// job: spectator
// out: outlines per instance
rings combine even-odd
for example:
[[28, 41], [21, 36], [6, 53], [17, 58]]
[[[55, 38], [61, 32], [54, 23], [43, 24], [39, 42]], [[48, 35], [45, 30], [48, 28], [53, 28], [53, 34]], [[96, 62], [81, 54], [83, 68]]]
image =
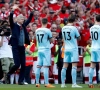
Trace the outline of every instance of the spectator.
[[33, 52], [34, 52], [36, 48], [35, 49], [35, 44], [32, 42], [34, 37], [33, 31], [29, 31], [29, 36], [30, 42], [31, 44], [27, 46], [26, 47], [26, 51], [25, 49], [26, 53], [26, 61], [25, 74], [25, 82], [23, 83], [30, 84], [31, 84], [30, 72], [32, 68], [33, 64]]
[[[88, 40], [88, 44], [87, 45], [84, 49], [83, 58], [84, 56], [84, 63], [83, 72], [85, 80], [85, 84], [89, 84], [89, 71], [91, 60], [91, 40]], [[93, 82], [95, 85], [97, 83], [96, 78], [96, 68], [94, 71], [93, 79], [94, 77]]]
[[63, 64], [63, 58], [61, 56], [61, 52], [62, 44], [62, 40], [60, 38], [56, 41], [58, 41], [58, 58], [57, 62], [58, 74], [58, 83], [61, 84], [61, 72]]
[[[3, 34], [7, 32], [7, 28], [8, 28], [6, 24], [5, 27], [1, 33], [2, 36], [0, 36], [0, 59], [2, 67], [3, 74], [3, 78], [1, 80], [2, 84], [3, 82], [6, 83], [5, 78], [7, 74], [9, 71], [9, 70], [14, 64], [12, 53], [11, 47], [8, 45], [9, 39], [9, 37]], [[12, 74], [13, 74], [13, 73], [12, 72]]]

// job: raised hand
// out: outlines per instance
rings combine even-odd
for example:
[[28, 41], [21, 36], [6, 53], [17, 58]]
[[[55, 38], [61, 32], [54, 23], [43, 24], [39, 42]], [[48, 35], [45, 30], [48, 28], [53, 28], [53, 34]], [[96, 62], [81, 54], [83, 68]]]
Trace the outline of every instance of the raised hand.
[[18, 5], [14, 5], [12, 8], [12, 10], [19, 9]]

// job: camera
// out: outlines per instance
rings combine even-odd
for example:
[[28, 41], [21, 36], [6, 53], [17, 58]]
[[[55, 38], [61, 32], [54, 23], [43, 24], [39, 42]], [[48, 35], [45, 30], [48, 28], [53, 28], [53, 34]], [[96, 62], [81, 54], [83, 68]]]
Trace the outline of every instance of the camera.
[[5, 33], [1, 34], [0, 35], [1, 36], [10, 36], [11, 34], [11, 29], [9, 27], [5, 26], [2, 26], [4, 27], [0, 27], [0, 33], [3, 31]]
[[[1, 19], [0, 24], [0, 36], [10, 36], [11, 34], [11, 30], [7, 21], [2, 21]], [[2, 30], [4, 32], [5, 33], [1, 34]]]

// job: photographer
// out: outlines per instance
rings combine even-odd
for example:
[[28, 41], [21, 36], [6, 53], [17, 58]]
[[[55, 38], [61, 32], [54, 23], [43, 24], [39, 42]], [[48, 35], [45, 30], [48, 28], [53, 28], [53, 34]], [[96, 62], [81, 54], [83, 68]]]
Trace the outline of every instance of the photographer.
[[10, 35], [10, 32], [8, 31], [9, 29], [6, 24], [5, 28], [3, 27], [0, 31], [1, 32], [0, 35], [0, 60], [2, 68], [3, 73], [3, 77], [0, 81], [0, 83], [4, 83], [6, 74], [10, 71], [9, 70], [14, 64], [12, 53], [11, 47], [8, 45], [9, 40], [8, 39]]

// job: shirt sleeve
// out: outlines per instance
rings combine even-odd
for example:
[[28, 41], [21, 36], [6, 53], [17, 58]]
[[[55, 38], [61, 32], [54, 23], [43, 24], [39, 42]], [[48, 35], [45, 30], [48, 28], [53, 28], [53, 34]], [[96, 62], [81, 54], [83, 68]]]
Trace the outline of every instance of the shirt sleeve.
[[77, 28], [75, 28], [75, 36], [76, 38], [80, 37], [80, 35]]
[[48, 30], [49, 39], [52, 38], [52, 34], [50, 30]]

